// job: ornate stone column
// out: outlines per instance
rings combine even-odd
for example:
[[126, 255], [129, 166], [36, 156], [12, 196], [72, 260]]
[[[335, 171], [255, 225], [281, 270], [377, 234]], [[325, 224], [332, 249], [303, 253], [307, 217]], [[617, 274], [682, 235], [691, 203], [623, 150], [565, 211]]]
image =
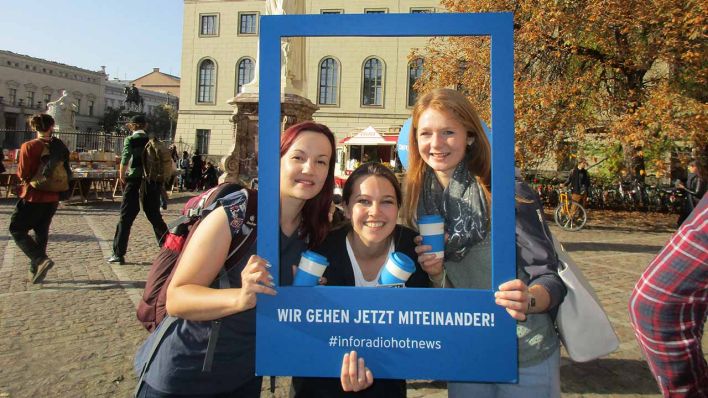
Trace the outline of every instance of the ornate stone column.
[[[257, 176], [258, 146], [258, 93], [241, 93], [227, 102], [235, 108], [230, 120], [233, 124], [233, 145], [229, 154], [222, 159], [222, 167], [225, 172], [222, 176], [223, 181], [243, 183], [247, 183]], [[296, 123], [307, 120], [312, 120], [312, 116], [319, 108], [308, 99], [295, 94], [285, 94], [281, 101], [281, 111], [280, 115], [281, 125], [281, 132]]]

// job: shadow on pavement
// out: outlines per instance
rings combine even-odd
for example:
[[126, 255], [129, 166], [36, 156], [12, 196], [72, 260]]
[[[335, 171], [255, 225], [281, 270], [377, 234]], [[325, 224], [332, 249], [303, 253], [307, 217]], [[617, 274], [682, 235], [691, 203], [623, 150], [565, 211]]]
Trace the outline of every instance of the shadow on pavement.
[[[108, 280], [45, 280], [42, 286], [47, 288], [60, 290], [65, 289], [88, 289], [103, 290], [129, 288], [145, 288], [145, 281], [130, 281]], [[75, 285], [73, 286], [54, 286], [56, 285]]]
[[630, 253], [638, 253], [657, 254], [664, 246], [621, 243], [599, 242], [564, 242], [563, 246], [568, 252], [581, 251], [595, 251], [600, 252], [604, 251]]
[[641, 360], [604, 358], [586, 363], [574, 363], [570, 365], [561, 367], [561, 375], [562, 393], [593, 394], [648, 394], [660, 394], [659, 389], [645, 361]]

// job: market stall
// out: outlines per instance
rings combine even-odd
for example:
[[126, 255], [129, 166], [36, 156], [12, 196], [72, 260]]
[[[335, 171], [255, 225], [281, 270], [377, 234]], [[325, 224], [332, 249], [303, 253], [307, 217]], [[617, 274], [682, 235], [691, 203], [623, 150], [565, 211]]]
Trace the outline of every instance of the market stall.
[[351, 137], [347, 137], [340, 141], [337, 150], [337, 160], [335, 180], [336, 186], [342, 187], [348, 175], [362, 163], [371, 162], [378, 162], [389, 165], [394, 169], [397, 163], [397, 155], [395, 151], [395, 147], [398, 139], [398, 135], [383, 135], [378, 132], [371, 125], [359, 133]]

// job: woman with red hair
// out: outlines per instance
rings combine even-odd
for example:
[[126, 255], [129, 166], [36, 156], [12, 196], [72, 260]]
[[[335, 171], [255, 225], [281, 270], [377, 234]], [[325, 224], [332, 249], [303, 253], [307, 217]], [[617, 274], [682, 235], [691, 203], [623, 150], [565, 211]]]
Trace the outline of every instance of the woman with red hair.
[[[205, 397], [219, 396], [260, 397], [262, 378], [255, 376], [255, 308], [258, 294], [275, 295], [273, 278], [269, 272], [270, 264], [255, 254], [255, 242], [246, 255], [227, 271], [230, 288], [220, 289], [215, 282], [226, 261], [232, 238], [248, 220], [243, 217], [248, 200], [256, 200], [253, 191], [241, 190], [220, 199], [222, 206], [208, 214], [191, 236], [182, 253], [167, 291], [166, 309], [169, 314], [181, 318], [167, 332], [151, 362], [137, 396], [142, 397], [194, 396]], [[302, 252], [318, 245], [324, 240], [329, 228], [328, 214], [334, 187], [334, 163], [335, 143], [333, 134], [326, 126], [312, 122], [303, 122], [289, 128], [281, 135], [280, 158], [280, 285], [291, 285], [293, 280], [292, 266], [298, 264]], [[209, 351], [213, 320], [221, 320], [220, 332], [213, 351]], [[211, 371], [203, 371], [206, 355], [211, 355]]]

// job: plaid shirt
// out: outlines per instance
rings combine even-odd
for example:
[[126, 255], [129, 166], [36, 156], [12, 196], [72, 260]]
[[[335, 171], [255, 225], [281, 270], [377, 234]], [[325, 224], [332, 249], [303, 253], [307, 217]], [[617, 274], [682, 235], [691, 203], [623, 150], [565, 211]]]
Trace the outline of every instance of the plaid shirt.
[[708, 367], [702, 353], [701, 342], [708, 309], [708, 195], [705, 195], [693, 212], [641, 276], [635, 287], [629, 303], [630, 317], [635, 329], [635, 334], [664, 397], [708, 397]]

